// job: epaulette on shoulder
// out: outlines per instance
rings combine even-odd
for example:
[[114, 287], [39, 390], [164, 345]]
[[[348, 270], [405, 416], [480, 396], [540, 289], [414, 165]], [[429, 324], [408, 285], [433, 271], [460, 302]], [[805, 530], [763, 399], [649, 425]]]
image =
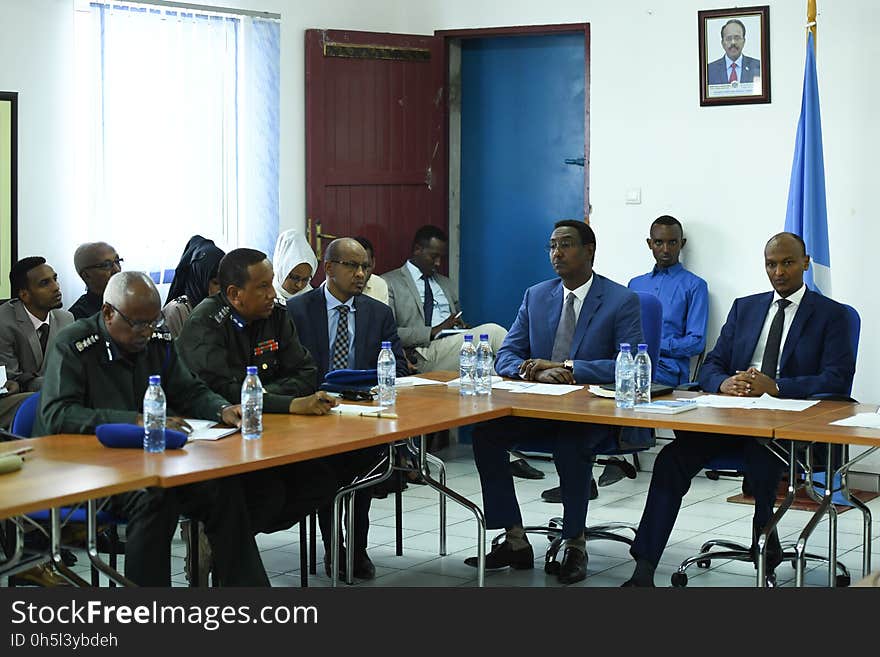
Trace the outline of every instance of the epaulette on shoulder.
[[231, 312], [231, 308], [227, 305], [223, 305], [219, 310], [212, 315], [212, 317], [216, 322], [218, 324], [222, 324], [229, 316]]
[[177, 297], [172, 300], [172, 303], [181, 304], [187, 304], [188, 302], [188, 298], [186, 295], [182, 295]]
[[100, 335], [96, 333], [80, 339], [74, 342], [73, 345], [77, 352], [81, 353], [90, 348], [99, 342], [100, 342]]

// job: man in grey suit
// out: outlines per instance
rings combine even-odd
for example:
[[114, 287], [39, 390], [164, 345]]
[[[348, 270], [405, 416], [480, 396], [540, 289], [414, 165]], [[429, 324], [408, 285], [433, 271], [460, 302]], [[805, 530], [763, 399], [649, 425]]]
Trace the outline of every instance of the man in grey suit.
[[[418, 229], [414, 237], [411, 258], [402, 267], [382, 275], [388, 286], [389, 300], [398, 328], [398, 334], [409, 359], [422, 372], [441, 370], [458, 370], [459, 354], [463, 340], [464, 332], [443, 336], [443, 331], [466, 327], [463, 320], [458, 295], [449, 278], [438, 273], [441, 260], [447, 253], [448, 237], [439, 227], [427, 225]], [[496, 324], [484, 324], [467, 329], [467, 333], [472, 334], [478, 339], [480, 334], [488, 334], [493, 353], [497, 353], [508, 331]]]
[[16, 297], [0, 307], [0, 364], [6, 368], [6, 395], [0, 398], [0, 427], [8, 427], [18, 407], [25, 398], [41, 388], [45, 369], [45, 354], [51, 342], [60, 329], [74, 321], [70, 312], [61, 309], [62, 295], [55, 272], [42, 257], [28, 257], [16, 262], [10, 270], [11, 293]]

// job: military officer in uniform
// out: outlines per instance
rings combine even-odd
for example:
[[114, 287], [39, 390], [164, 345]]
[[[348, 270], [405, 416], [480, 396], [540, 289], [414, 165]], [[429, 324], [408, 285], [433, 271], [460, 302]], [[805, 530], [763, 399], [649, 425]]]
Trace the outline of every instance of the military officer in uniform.
[[[50, 349], [34, 435], [61, 433], [94, 433], [97, 426], [104, 423], [143, 423], [139, 412], [150, 374], [160, 373], [169, 408], [168, 428], [183, 429], [186, 422], [174, 413], [239, 425], [241, 410], [210, 390], [178, 358], [170, 335], [163, 330], [159, 293], [150, 278], [141, 272], [120, 272], [112, 277], [105, 288], [101, 312], [69, 325], [59, 333]], [[228, 586], [268, 586], [268, 580], [251, 530], [241, 484], [235, 477], [167, 489], [147, 488], [111, 497], [110, 510], [127, 518], [125, 571], [128, 578], [142, 586], [170, 586], [170, 544], [181, 513], [203, 522], [214, 551], [214, 569], [220, 584]]]
[[[273, 268], [264, 253], [251, 249], [236, 249], [223, 256], [218, 269], [220, 292], [205, 299], [194, 309], [177, 340], [177, 350], [186, 365], [214, 391], [230, 401], [238, 401], [247, 366], [255, 365], [264, 388], [263, 409], [265, 413], [282, 413], [324, 415], [339, 402], [324, 392], [315, 392], [316, 366], [310, 354], [302, 345], [284, 306], [276, 304], [273, 283]], [[245, 476], [245, 490], [255, 532], [270, 532], [290, 527], [326, 502], [336, 492], [335, 477], [325, 461], [315, 460], [265, 470]]]

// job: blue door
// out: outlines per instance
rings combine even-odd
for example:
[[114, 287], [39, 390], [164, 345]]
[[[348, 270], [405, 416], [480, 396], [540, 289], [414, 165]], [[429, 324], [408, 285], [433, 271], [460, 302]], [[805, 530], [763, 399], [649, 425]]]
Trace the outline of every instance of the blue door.
[[510, 328], [526, 287], [555, 276], [544, 248], [555, 222], [561, 219], [584, 219], [584, 167], [565, 162], [584, 158], [585, 102], [585, 40], [582, 33], [547, 36], [500, 37], [462, 40], [461, 149], [461, 244], [460, 295], [465, 319], [473, 324], [491, 321]]

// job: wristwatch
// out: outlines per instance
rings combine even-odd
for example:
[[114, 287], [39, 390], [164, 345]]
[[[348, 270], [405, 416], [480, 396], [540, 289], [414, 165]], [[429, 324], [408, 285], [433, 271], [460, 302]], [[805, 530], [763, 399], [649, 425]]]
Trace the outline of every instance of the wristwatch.
[[565, 360], [562, 365], [563, 367], [571, 372], [573, 372], [574, 363], [573, 360]]

